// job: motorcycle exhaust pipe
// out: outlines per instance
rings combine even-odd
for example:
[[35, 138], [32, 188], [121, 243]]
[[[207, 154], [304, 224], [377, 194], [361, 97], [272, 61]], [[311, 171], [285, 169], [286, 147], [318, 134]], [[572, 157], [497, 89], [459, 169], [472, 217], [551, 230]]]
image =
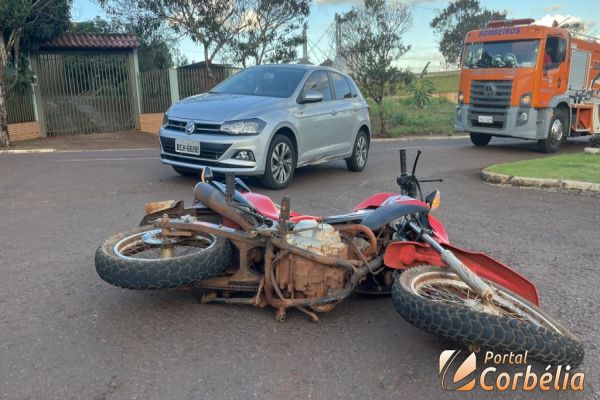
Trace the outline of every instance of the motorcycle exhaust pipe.
[[240, 226], [243, 230], [248, 231], [254, 229], [256, 221], [252, 223], [247, 220], [234, 208], [227, 203], [225, 196], [220, 190], [207, 183], [199, 182], [195, 187], [193, 192], [195, 201], [203, 204], [224, 218], [227, 219]]

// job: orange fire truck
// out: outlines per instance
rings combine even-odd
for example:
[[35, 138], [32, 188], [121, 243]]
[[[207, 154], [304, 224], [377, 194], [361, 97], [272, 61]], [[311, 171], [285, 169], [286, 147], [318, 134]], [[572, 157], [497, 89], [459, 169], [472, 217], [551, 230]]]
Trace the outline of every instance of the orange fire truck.
[[456, 131], [469, 132], [473, 143], [478, 146], [486, 146], [493, 136], [509, 137], [537, 140], [540, 150], [547, 153], [556, 152], [565, 140], [570, 137], [600, 133], [600, 40], [567, 31], [556, 26], [550, 27], [533, 25], [533, 18], [490, 22], [484, 29], [471, 31], [467, 34], [461, 62], [461, 71], [455, 125]]

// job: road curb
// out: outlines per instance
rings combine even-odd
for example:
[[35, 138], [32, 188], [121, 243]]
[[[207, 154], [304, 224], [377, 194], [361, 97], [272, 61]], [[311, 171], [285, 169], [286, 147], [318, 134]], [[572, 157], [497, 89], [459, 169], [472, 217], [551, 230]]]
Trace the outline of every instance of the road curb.
[[372, 142], [380, 142], [401, 141], [427, 140], [434, 140], [457, 139], [464, 139], [470, 137], [466, 135], [453, 135], [451, 136], [408, 136], [392, 138], [371, 138]]
[[595, 154], [600, 155], [600, 148], [597, 148], [588, 147], [584, 148], [584, 153], [591, 154]]
[[568, 180], [524, 177], [507, 175], [493, 172], [486, 168], [480, 172], [481, 178], [488, 183], [500, 185], [511, 185], [517, 187], [531, 187], [541, 189], [555, 189], [582, 192], [600, 193], [600, 184], [596, 183]]
[[0, 154], [23, 154], [42, 153], [47, 153], [56, 152], [57, 150], [53, 148], [40, 148], [36, 149], [16, 149], [0, 150]]

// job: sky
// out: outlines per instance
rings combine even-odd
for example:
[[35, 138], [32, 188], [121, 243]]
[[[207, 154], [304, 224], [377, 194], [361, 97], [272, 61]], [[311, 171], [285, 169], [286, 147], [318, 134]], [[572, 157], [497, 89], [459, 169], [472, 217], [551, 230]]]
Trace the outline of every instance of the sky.
[[[504, 10], [508, 12], [508, 18], [534, 18], [541, 23], [549, 25], [555, 20], [560, 22], [568, 18], [570, 22], [581, 20], [590, 28], [589, 35], [600, 36], [600, 1], [594, 0], [480, 0], [481, 5], [492, 10]], [[429, 25], [434, 16], [447, 5], [448, 1], [428, 0], [400, 0], [410, 7], [413, 18], [412, 28], [405, 35], [404, 42], [411, 45], [411, 49], [398, 62], [398, 67], [421, 70], [427, 62], [431, 60], [430, 71], [440, 70], [443, 59], [438, 50], [438, 42]], [[308, 37], [309, 59], [314, 63], [319, 63], [328, 57], [333, 59], [333, 50], [329, 33], [335, 14], [347, 12], [354, 5], [361, 5], [363, 0], [314, 0], [308, 22]], [[82, 21], [91, 19], [98, 15], [106, 18], [101, 8], [91, 0], [73, 0], [72, 20]], [[203, 56], [202, 48], [194, 44], [188, 39], [183, 39], [179, 45], [180, 52], [189, 60], [200, 61]]]

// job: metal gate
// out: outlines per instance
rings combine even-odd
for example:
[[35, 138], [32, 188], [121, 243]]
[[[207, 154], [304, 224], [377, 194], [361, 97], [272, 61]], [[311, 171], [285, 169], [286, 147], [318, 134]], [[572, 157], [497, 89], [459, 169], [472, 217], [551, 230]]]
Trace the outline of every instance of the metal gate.
[[108, 54], [84, 52], [54, 52], [52, 53], [40, 53], [37, 57], [37, 82], [40, 92], [46, 131], [49, 136], [83, 133], [105, 132], [134, 129], [136, 117], [132, 92], [130, 60], [128, 53], [114, 53]]

